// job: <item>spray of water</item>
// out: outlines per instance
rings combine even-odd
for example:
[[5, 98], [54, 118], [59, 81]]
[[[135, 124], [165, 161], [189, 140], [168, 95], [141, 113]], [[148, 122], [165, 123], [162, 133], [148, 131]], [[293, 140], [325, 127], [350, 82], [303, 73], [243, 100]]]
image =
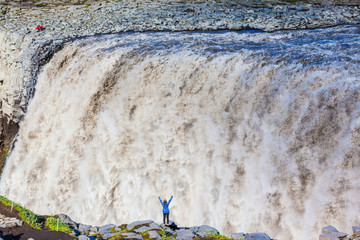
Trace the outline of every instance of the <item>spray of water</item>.
[[1, 182], [1, 193], [41, 214], [67, 213], [77, 221], [95, 225], [110, 223], [120, 224], [142, 219], [161, 220], [161, 207], [156, 196], [168, 197], [174, 195], [170, 216], [180, 225], [212, 225], [227, 234], [237, 231], [253, 232], [264, 231], [279, 239], [317, 239], [321, 227], [331, 223], [345, 232], [354, 224], [360, 224], [360, 181], [358, 176], [360, 168], [360, 80], [359, 47], [354, 43], [352, 48], [343, 42], [341, 36], [356, 39], [355, 29], [337, 29], [307, 32], [261, 33], [144, 33], [92, 38], [73, 42], [57, 53], [39, 77], [35, 96], [30, 105], [13, 152], [8, 160]]

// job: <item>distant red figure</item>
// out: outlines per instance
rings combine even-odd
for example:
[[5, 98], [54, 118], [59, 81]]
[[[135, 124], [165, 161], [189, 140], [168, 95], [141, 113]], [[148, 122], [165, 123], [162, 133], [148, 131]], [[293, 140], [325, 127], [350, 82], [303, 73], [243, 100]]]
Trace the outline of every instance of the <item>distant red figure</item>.
[[37, 31], [41, 31], [44, 30], [44, 27], [40, 25], [37, 25], [36, 28]]

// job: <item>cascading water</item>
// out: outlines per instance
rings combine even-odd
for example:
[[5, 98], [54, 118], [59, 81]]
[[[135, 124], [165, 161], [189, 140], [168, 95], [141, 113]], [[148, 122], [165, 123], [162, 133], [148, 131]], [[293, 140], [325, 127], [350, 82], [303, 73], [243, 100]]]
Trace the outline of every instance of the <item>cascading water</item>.
[[330, 29], [273, 33], [250, 32], [190, 33], [133, 33], [77, 40], [57, 53], [39, 76], [36, 93], [21, 127], [18, 140], [5, 168], [1, 181], [1, 193], [41, 214], [67, 213], [76, 221], [90, 224], [123, 223], [144, 219], [161, 219], [161, 207], [156, 196], [174, 196], [170, 216], [181, 226], [208, 224], [227, 234], [237, 231], [251, 232], [264, 231], [279, 239], [318, 239], [320, 227], [331, 224], [344, 232], [360, 221], [360, 146], [360, 27], [339, 27]]

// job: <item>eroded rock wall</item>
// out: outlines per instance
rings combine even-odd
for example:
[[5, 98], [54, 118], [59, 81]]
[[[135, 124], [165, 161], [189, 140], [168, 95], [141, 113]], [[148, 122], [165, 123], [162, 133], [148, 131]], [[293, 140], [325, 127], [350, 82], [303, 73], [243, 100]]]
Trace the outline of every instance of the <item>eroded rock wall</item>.
[[64, 40], [55, 41], [51, 40], [37, 40], [26, 34], [19, 32], [0, 31], [0, 146], [1, 148], [0, 159], [2, 166], [5, 158], [18, 131], [20, 121], [24, 118], [28, 104], [35, 92], [35, 87], [37, 75], [41, 68], [50, 58], [54, 52], [61, 47]]
[[26, 94], [25, 87], [25, 79], [29, 79], [31, 70], [25, 66], [29, 64], [29, 60], [24, 55], [24, 45], [23, 38], [20, 34], [7, 32], [0, 32], [0, 100], [1, 112], [0, 116], [1, 126], [0, 130], [1, 134], [1, 146], [9, 146], [12, 139], [17, 132], [19, 122], [24, 115], [25, 99]]

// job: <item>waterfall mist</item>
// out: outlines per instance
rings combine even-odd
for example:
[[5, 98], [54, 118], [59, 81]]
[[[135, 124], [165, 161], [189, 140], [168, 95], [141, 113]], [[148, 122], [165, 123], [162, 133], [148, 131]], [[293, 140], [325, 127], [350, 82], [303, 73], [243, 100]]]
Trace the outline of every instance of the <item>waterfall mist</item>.
[[339, 27], [332, 29], [270, 33], [251, 32], [195, 33], [135, 33], [83, 39], [69, 44], [56, 54], [39, 76], [35, 96], [31, 102], [14, 149], [9, 158], [2, 177], [0, 193], [41, 214], [67, 213], [76, 221], [96, 225], [111, 223], [119, 224], [144, 219], [161, 220], [161, 206], [156, 196], [168, 197], [175, 195], [170, 207], [170, 218], [182, 226], [209, 224], [224, 233], [265, 231], [274, 239], [317, 239], [322, 227], [330, 223], [342, 231], [349, 231], [352, 225], [360, 224], [360, 94], [360, 40], [358, 27]]

